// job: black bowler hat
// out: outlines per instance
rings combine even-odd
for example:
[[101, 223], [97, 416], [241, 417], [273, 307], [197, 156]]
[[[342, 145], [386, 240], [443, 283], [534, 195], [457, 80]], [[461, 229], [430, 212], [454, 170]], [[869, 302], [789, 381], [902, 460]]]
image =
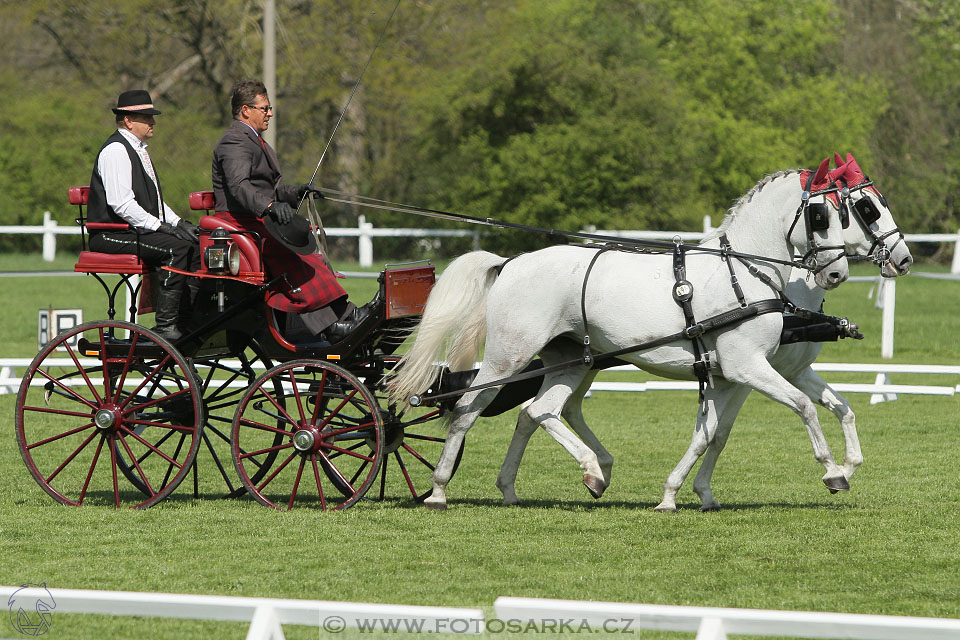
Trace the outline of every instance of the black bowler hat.
[[300, 255], [307, 255], [315, 252], [317, 247], [316, 238], [307, 219], [299, 215], [294, 215], [288, 223], [282, 225], [274, 220], [272, 216], [266, 215], [263, 220], [270, 235], [283, 246]]
[[145, 90], [131, 90], [121, 93], [118, 99], [117, 107], [113, 108], [113, 112], [118, 115], [131, 115], [135, 114], [152, 115], [158, 115], [162, 113], [159, 110], [155, 109], [149, 93]]

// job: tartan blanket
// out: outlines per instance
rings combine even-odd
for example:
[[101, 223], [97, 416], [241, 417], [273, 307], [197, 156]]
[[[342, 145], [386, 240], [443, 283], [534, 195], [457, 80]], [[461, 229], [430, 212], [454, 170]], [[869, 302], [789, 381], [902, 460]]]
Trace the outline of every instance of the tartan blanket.
[[261, 220], [255, 216], [218, 211], [215, 215], [228, 221], [243, 229], [259, 233], [262, 239], [262, 258], [268, 280], [282, 273], [286, 273], [286, 279], [278, 282], [267, 292], [266, 299], [269, 306], [278, 310], [298, 313], [312, 311], [328, 305], [347, 295], [327, 265], [321, 254], [297, 255], [272, 238]]

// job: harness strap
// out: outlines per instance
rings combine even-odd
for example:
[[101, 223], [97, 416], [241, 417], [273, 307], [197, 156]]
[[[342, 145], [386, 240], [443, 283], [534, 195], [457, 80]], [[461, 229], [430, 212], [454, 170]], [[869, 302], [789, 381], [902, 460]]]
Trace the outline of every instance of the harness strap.
[[[410, 399], [412, 405], [419, 406], [425, 402], [436, 403], [460, 396], [466, 393], [545, 375], [553, 372], [583, 364], [583, 359], [573, 359], [551, 366], [523, 372], [509, 377], [445, 393], [415, 396]], [[746, 306], [713, 316], [699, 323], [703, 333], [741, 322], [755, 316], [775, 312], [783, 312], [785, 305], [781, 299], [768, 299], [751, 303]], [[652, 349], [674, 342], [689, 338], [687, 328], [680, 332], [621, 349], [594, 355], [591, 369], [603, 369], [623, 363], [616, 359], [625, 354]]]
[[733, 288], [736, 296], [741, 307], [746, 307], [746, 301], [742, 289], [740, 286], [732, 264], [727, 254], [732, 248], [725, 233], [719, 237], [722, 251], [721, 258], [727, 265], [731, 276], [731, 285]]
[[586, 308], [585, 301], [588, 280], [593, 269], [601, 254], [613, 249], [608, 246], [602, 246], [597, 252], [591, 260], [586, 270], [583, 281], [581, 293], [581, 311], [584, 330], [583, 345], [583, 355], [582, 359], [585, 366], [591, 366], [593, 361], [593, 354], [590, 345], [591, 343], [588, 329]]
[[713, 389], [713, 384], [707, 352], [702, 342], [702, 326], [696, 322], [692, 306], [693, 286], [685, 277], [685, 253], [684, 246], [678, 242], [674, 248], [673, 257], [673, 266], [676, 281], [672, 293], [674, 301], [680, 306], [684, 315], [685, 323], [684, 335], [691, 340], [694, 354], [694, 360], [693, 369], [699, 383], [700, 400], [702, 404], [705, 388], [709, 384]]

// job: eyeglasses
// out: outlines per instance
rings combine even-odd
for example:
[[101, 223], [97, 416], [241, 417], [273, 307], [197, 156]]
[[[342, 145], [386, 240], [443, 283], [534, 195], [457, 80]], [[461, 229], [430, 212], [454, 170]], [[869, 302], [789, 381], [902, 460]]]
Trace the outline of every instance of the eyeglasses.
[[256, 106], [247, 104], [248, 107], [253, 109], [262, 110], [265, 114], [269, 112], [271, 113], [275, 113], [274, 109], [271, 105], [263, 106]]

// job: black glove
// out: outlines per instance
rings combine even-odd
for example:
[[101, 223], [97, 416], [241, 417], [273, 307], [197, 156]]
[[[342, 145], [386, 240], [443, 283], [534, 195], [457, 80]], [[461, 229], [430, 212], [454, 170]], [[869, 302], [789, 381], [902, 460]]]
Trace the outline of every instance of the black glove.
[[284, 202], [276, 201], [266, 207], [261, 216], [268, 215], [281, 225], [285, 225], [292, 220], [294, 213], [290, 205]]
[[297, 199], [298, 203], [303, 200], [306, 195], [309, 195], [315, 198], [322, 198], [324, 197], [322, 193], [310, 183], [304, 183], [297, 187]]
[[175, 228], [177, 232], [177, 236], [190, 242], [198, 242], [199, 236], [199, 232], [197, 226], [184, 219], [181, 219]]

